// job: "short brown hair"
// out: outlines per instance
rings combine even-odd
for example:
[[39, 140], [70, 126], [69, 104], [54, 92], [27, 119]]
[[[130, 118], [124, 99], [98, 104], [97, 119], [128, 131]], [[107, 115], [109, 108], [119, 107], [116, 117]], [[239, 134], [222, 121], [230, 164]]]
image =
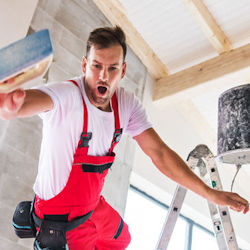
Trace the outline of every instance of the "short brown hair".
[[91, 46], [96, 45], [100, 48], [109, 48], [110, 46], [119, 44], [122, 46], [123, 52], [123, 60], [125, 60], [127, 49], [126, 43], [126, 39], [125, 35], [123, 31], [119, 26], [114, 26], [116, 27], [108, 27], [98, 28], [96, 29], [91, 32], [87, 41], [86, 55], [87, 57], [91, 47]]

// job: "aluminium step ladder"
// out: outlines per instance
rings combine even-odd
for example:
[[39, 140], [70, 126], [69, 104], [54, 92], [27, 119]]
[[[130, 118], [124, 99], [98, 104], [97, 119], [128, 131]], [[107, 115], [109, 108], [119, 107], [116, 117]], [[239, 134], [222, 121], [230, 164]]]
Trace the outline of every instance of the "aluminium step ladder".
[[[237, 243], [229, 212], [227, 207], [222, 207], [214, 204], [208, 201], [208, 205], [210, 213], [211, 218], [213, 223], [213, 227], [219, 250], [239, 250]], [[190, 152], [187, 161], [188, 166], [193, 170], [197, 167], [199, 169], [199, 173], [204, 182], [212, 187], [217, 190], [222, 190], [222, 185], [214, 158], [214, 156], [206, 145], [198, 145], [194, 150]], [[179, 185], [178, 185], [175, 192], [171, 205], [169, 209], [167, 217], [162, 230], [161, 235], [156, 250], [166, 250], [168, 246], [171, 236], [179, 214], [187, 191], [187, 189]]]

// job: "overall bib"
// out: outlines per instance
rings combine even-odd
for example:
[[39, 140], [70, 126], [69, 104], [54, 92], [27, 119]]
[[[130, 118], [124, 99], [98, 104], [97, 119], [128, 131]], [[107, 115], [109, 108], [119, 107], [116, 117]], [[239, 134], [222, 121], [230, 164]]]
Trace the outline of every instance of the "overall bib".
[[[109, 250], [115, 249], [120, 250], [125, 249], [128, 245], [130, 241], [130, 235], [127, 226], [121, 217], [105, 200], [100, 194], [104, 184], [105, 177], [115, 158], [114, 147], [118, 143], [122, 133], [119, 120], [118, 105], [116, 94], [112, 96], [112, 105], [115, 121], [115, 131], [108, 155], [104, 156], [94, 156], [88, 155], [88, 143], [92, 136], [92, 132], [88, 132], [88, 113], [86, 104], [82, 95], [83, 105], [83, 109], [84, 118], [83, 131], [75, 153], [71, 172], [66, 185], [62, 191], [54, 197], [48, 200], [43, 200], [36, 196], [35, 201], [34, 208], [36, 216], [42, 219], [47, 219], [67, 221], [71, 221], [92, 211], [93, 212], [89, 219], [79, 226], [71, 230], [66, 232], [67, 243], [70, 250], [91, 250], [96, 249], [100, 250], [104, 249]], [[75, 81], [70, 81], [79, 87]]]

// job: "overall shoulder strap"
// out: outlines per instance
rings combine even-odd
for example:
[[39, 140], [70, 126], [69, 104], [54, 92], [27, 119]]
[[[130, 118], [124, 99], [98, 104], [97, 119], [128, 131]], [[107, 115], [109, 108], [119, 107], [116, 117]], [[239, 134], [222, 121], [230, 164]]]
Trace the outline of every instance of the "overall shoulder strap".
[[89, 141], [92, 137], [92, 133], [90, 132], [88, 132], [88, 113], [86, 103], [84, 99], [83, 95], [78, 84], [75, 80], [68, 80], [78, 87], [81, 93], [83, 104], [83, 110], [84, 108], [83, 117], [83, 131], [82, 129], [81, 139], [78, 144], [78, 148], [82, 148], [80, 147], [86, 148], [86, 155], [88, 152], [88, 143]]
[[112, 108], [114, 113], [115, 125], [115, 132], [114, 132], [112, 141], [111, 146], [109, 151], [109, 155], [111, 155], [113, 151], [113, 150], [116, 145], [120, 140], [122, 133], [122, 128], [120, 126], [119, 112], [118, 103], [116, 92], [115, 92], [112, 98]]

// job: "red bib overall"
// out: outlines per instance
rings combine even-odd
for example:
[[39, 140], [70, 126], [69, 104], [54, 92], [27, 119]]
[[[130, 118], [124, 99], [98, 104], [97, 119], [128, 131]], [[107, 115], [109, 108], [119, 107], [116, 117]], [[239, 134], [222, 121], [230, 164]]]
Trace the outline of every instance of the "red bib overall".
[[[115, 130], [108, 156], [92, 156], [88, 155], [88, 143], [92, 136], [92, 132], [88, 132], [88, 113], [86, 104], [83, 97], [84, 118], [83, 131], [74, 155], [74, 159], [72, 169], [66, 185], [60, 193], [54, 197], [48, 200], [43, 200], [36, 196], [34, 208], [35, 208], [35, 213], [39, 218], [43, 219], [45, 215], [66, 215], [68, 222], [93, 210], [94, 210], [90, 218], [80, 226], [66, 233], [67, 242], [70, 250], [82, 250], [105, 249], [109, 250], [114, 249], [120, 250], [126, 248], [130, 241], [130, 236], [127, 225], [123, 221], [119, 214], [110, 206], [100, 194], [104, 184], [105, 177], [114, 160], [115, 156], [113, 150], [115, 146], [119, 141], [122, 131], [119, 120], [118, 105], [116, 94], [112, 96], [112, 105], [115, 121]], [[79, 87], [76, 82], [72, 80], [75, 85]]]

